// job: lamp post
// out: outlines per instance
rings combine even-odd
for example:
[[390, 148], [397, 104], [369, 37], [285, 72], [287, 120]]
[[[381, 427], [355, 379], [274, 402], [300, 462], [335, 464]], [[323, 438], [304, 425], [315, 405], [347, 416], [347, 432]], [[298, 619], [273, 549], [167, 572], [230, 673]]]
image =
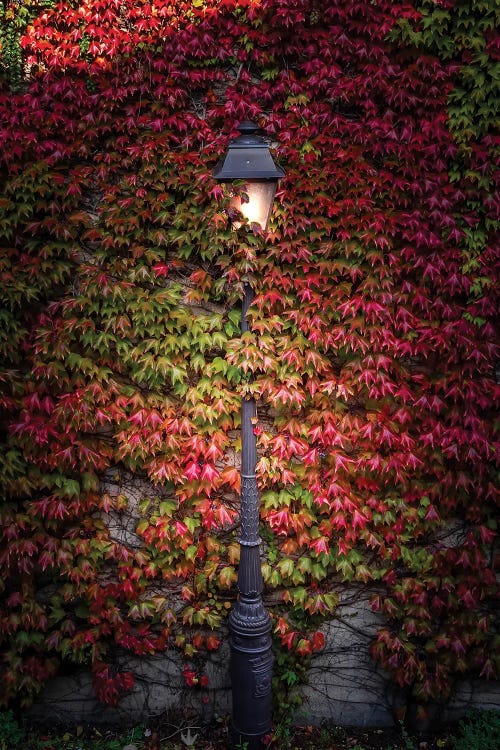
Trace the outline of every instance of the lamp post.
[[[238, 600], [229, 617], [231, 655], [230, 670], [232, 689], [232, 731], [235, 744], [247, 743], [249, 750], [262, 749], [261, 738], [271, 730], [271, 685], [273, 661], [271, 646], [271, 621], [262, 601], [263, 583], [260, 564], [259, 501], [255, 470], [257, 458], [256, 441], [252, 421], [256, 413], [255, 400], [245, 397], [242, 402], [241, 427], [241, 506], [240, 561], [238, 573]], [[274, 163], [269, 149], [254, 123], [244, 122], [238, 126], [240, 135], [230, 143], [226, 155], [212, 174], [216, 180], [228, 183], [238, 180], [244, 181], [244, 193], [232, 196], [231, 206], [239, 211], [249, 222], [258, 224], [264, 231], [267, 227], [278, 182], [286, 173]], [[248, 331], [247, 311], [254, 297], [252, 287], [245, 282], [242, 309], [241, 333]]]

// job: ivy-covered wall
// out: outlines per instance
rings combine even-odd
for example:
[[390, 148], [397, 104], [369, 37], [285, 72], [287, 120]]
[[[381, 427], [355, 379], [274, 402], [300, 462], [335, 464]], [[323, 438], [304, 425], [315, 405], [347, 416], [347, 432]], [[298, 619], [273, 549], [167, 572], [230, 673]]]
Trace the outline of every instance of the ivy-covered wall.
[[[499, 10], [496, 2], [352, 0], [138, 0], [74, 0], [60, 4], [3, 3], [0, 57], [0, 242], [2, 387], [1, 632], [4, 701], [28, 703], [49, 677], [91, 665], [97, 698], [113, 705], [134, 685], [134, 673], [117, 667], [125, 652], [139, 657], [177, 649], [185, 683], [198, 691], [207, 687], [206, 657], [216, 650], [235, 589], [237, 560], [239, 403], [243, 393], [255, 394], [259, 409], [258, 436], [266, 597], [273, 614], [278, 655], [277, 695], [292, 661], [298, 674], [324, 645], [322, 624], [333, 618], [345, 587], [372, 591], [371, 608], [384, 619], [369, 652], [398, 688], [400, 716], [447, 699], [462, 676], [498, 676], [497, 593], [495, 429], [498, 281], [498, 144]], [[286, 168], [267, 237], [229, 228], [222, 189], [210, 178], [212, 169], [242, 119], [258, 120]], [[242, 281], [250, 281], [257, 292], [248, 334], [238, 333]]]

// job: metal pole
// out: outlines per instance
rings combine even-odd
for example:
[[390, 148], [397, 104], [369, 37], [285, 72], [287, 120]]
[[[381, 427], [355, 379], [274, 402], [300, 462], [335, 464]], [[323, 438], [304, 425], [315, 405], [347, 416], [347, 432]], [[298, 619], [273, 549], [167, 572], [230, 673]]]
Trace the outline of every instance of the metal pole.
[[[243, 398], [241, 431], [242, 439], [241, 472], [241, 534], [239, 540], [241, 554], [238, 575], [238, 600], [229, 617], [231, 656], [230, 668], [233, 704], [233, 739], [235, 746], [244, 746], [251, 750], [262, 750], [261, 738], [271, 730], [271, 686], [273, 662], [270, 616], [265, 609], [262, 600], [263, 581], [261, 574], [259, 524], [259, 501], [255, 470], [257, 458], [256, 440], [251, 419], [255, 416], [255, 400]], [[242, 334], [249, 329], [246, 314], [254, 296], [253, 291], [249, 285], [245, 283], [242, 310]]]

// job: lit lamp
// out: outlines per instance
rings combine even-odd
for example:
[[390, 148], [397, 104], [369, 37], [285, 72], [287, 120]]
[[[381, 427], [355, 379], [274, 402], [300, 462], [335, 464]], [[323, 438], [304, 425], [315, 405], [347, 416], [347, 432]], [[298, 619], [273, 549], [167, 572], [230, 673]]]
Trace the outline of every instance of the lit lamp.
[[257, 223], [264, 231], [267, 227], [279, 178], [284, 177], [285, 172], [274, 163], [269, 147], [258, 133], [259, 128], [253, 123], [247, 121], [240, 124], [238, 128], [240, 135], [230, 143], [224, 159], [215, 169], [213, 175], [216, 180], [228, 183], [241, 180], [245, 186], [241, 194], [234, 193], [231, 197], [231, 207], [238, 210], [251, 223]]
[[[261, 573], [259, 523], [259, 501], [255, 470], [257, 460], [256, 439], [252, 422], [256, 414], [255, 400], [245, 397], [242, 402], [241, 431], [242, 450], [241, 459], [241, 506], [240, 561], [238, 573], [238, 600], [229, 617], [231, 656], [230, 671], [232, 688], [233, 740], [236, 746], [246, 746], [250, 750], [262, 749], [261, 738], [271, 731], [271, 687], [273, 660], [270, 617], [262, 602], [263, 579]], [[286, 173], [274, 163], [269, 149], [254, 123], [244, 122], [237, 127], [241, 134], [230, 143], [226, 155], [213, 174], [216, 180], [228, 183], [243, 181], [242, 191], [231, 195], [231, 207], [238, 210], [249, 222], [258, 224], [264, 231], [267, 227], [278, 182]], [[248, 331], [247, 310], [255, 296], [249, 284], [244, 284], [241, 331]], [[234, 222], [237, 227], [242, 222]]]

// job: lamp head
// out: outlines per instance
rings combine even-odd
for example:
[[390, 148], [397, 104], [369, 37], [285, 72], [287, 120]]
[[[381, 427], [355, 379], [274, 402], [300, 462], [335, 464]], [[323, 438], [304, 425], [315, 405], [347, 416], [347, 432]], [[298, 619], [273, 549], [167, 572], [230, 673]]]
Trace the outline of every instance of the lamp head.
[[276, 165], [271, 155], [269, 147], [260, 134], [258, 126], [252, 122], [245, 121], [238, 126], [240, 135], [230, 143], [224, 159], [218, 164], [213, 173], [215, 179], [222, 182], [229, 183], [239, 180], [243, 181], [244, 187], [240, 194], [232, 196], [231, 206], [241, 212], [249, 222], [259, 224], [263, 230], [267, 227], [278, 182], [286, 173]]

